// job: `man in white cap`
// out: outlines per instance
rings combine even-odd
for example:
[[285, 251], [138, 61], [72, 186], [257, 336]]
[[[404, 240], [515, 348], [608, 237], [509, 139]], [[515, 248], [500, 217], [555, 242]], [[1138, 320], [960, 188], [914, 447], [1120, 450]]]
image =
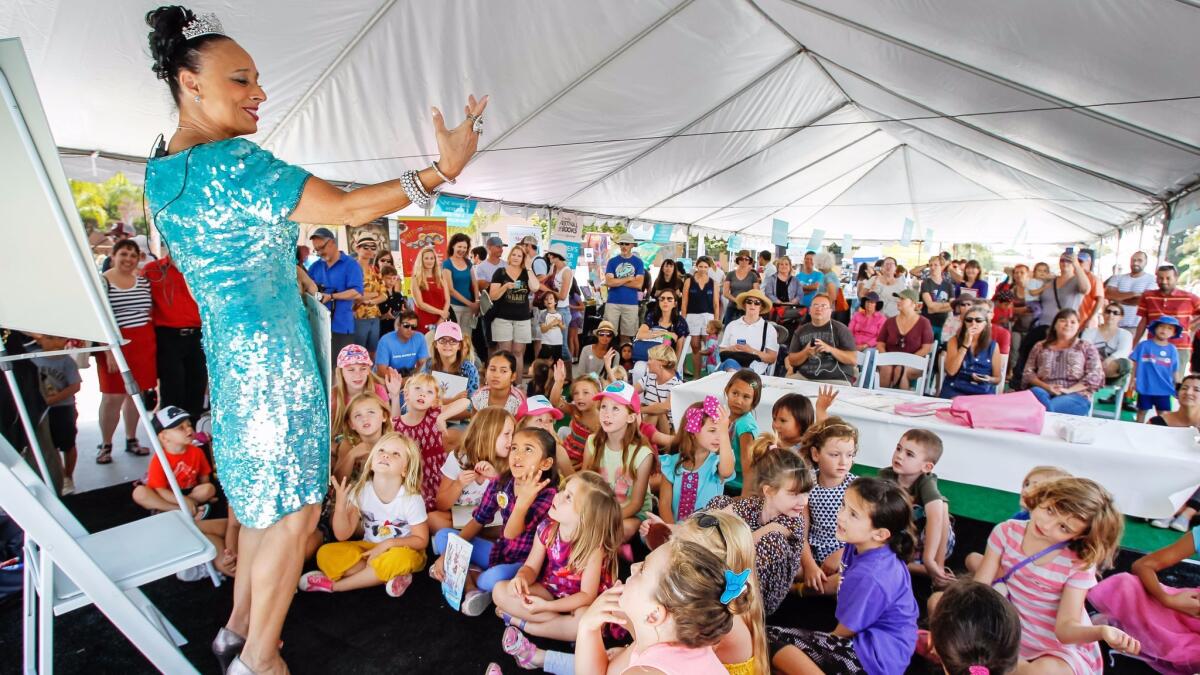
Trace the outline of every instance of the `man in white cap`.
[[620, 251], [619, 255], [611, 257], [606, 265], [605, 284], [609, 289], [603, 317], [617, 328], [618, 335], [631, 341], [636, 334], [638, 327], [638, 294], [641, 289], [646, 268], [644, 262], [632, 252], [636, 242], [632, 236], [626, 233], [619, 236], [616, 241]]

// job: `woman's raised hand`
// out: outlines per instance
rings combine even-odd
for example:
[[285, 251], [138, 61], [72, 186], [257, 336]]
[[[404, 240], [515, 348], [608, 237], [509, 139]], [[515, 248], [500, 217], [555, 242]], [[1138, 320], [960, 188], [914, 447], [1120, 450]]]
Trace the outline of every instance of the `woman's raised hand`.
[[466, 117], [458, 126], [452, 129], [447, 128], [441, 111], [436, 107], [432, 108], [432, 115], [435, 128], [436, 140], [440, 156], [438, 162], [440, 170], [450, 178], [456, 178], [476, 151], [480, 134], [475, 132], [474, 127], [475, 118], [482, 116], [488, 102], [488, 95], [478, 100], [471, 94], [464, 109]]

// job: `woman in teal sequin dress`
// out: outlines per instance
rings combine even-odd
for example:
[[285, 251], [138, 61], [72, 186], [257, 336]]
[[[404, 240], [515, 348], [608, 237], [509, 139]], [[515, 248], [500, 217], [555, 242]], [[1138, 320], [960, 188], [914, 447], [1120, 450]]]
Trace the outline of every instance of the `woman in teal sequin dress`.
[[[152, 218], [197, 301], [202, 315], [204, 346], [209, 365], [216, 471], [242, 527], [237, 546], [237, 570], [233, 614], [212, 645], [218, 656], [232, 661], [228, 672], [287, 672], [278, 650], [280, 632], [301, 570], [304, 539], [314, 528], [329, 481], [329, 410], [298, 288], [293, 257], [301, 223], [358, 224], [401, 209], [410, 201], [399, 179], [347, 193], [281, 161], [241, 136], [256, 133], [259, 107], [266, 99], [251, 55], [221, 31], [220, 25], [181, 7], [162, 7], [146, 15], [155, 72], [167, 82], [179, 110], [179, 123], [164, 156], [152, 159], [147, 166], [146, 193]], [[435, 108], [433, 118], [441, 158], [437, 165], [414, 174], [427, 191], [456, 176], [474, 153], [479, 139], [471, 122], [482, 114], [487, 101], [471, 98], [466, 109], [469, 120], [449, 131]]]

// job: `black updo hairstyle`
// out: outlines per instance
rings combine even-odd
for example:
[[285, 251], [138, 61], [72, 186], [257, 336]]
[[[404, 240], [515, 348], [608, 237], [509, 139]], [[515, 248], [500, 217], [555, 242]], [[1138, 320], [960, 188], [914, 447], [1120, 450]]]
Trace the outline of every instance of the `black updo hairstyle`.
[[178, 77], [179, 70], [185, 69], [194, 73], [199, 71], [199, 60], [202, 48], [214, 41], [229, 39], [223, 35], [211, 34], [199, 36], [189, 40], [183, 36], [183, 28], [197, 17], [192, 11], [181, 6], [163, 6], [147, 13], [145, 20], [152, 30], [148, 35], [150, 53], [154, 61], [152, 68], [158, 78], [166, 81], [177, 105], [181, 99], [181, 90]]
[[916, 543], [916, 539], [913, 528], [912, 505], [902, 488], [892, 482], [872, 477], [860, 477], [846, 489], [856, 493], [868, 506], [871, 512], [869, 516], [873, 527], [887, 529], [891, 535], [886, 544], [901, 560], [907, 562], [913, 559]]

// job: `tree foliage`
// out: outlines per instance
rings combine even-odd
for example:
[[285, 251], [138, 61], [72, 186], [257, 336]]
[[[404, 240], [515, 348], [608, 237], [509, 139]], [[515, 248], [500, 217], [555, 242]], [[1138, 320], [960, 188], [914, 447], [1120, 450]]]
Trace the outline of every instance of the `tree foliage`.
[[123, 173], [118, 173], [101, 183], [73, 180], [69, 181], [73, 196], [81, 218], [89, 231], [106, 229], [115, 221], [119, 220], [131, 225], [139, 233], [148, 235], [148, 228], [143, 213], [143, 189], [129, 181]]

